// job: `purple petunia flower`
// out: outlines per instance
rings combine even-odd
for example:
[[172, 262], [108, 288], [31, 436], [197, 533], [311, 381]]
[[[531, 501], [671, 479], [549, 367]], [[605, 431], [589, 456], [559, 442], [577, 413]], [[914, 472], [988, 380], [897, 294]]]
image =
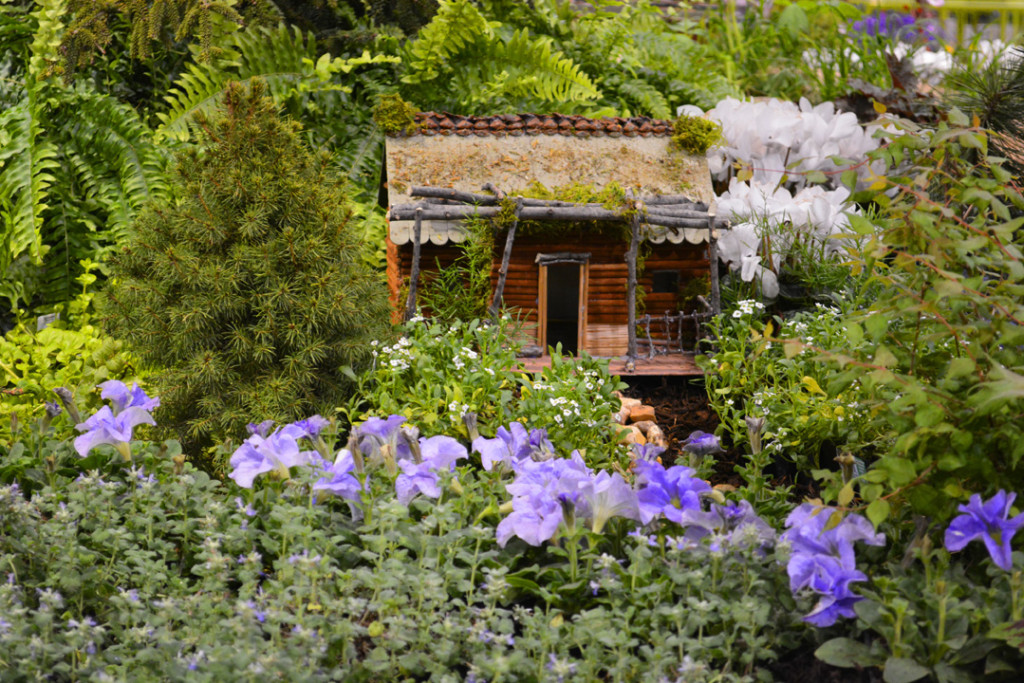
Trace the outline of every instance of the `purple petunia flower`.
[[712, 504], [708, 511], [697, 509], [686, 509], [681, 512], [679, 524], [686, 528], [685, 539], [694, 542], [708, 536], [713, 536], [717, 541], [711, 546], [715, 548], [723, 541], [730, 545], [747, 545], [755, 543], [760, 547], [775, 541], [775, 532], [770, 525], [757, 515], [749, 501], [730, 502], [725, 505]]
[[631, 445], [634, 460], [649, 462], [657, 462], [660, 455], [666, 451], [666, 448], [650, 443], [641, 444], [633, 443]]
[[259, 423], [249, 423], [247, 426], [247, 430], [250, 435], [257, 435], [264, 438], [270, 434], [276, 422], [268, 419]]
[[[354, 460], [351, 452], [346, 449], [340, 452], [333, 464], [320, 459], [315, 464], [320, 467], [324, 475], [313, 484], [313, 490], [326, 492], [356, 504], [361, 502], [362, 493], [365, 489], [353, 473], [355, 466]], [[368, 487], [368, 476], [366, 480]]]
[[832, 516], [839, 513], [836, 509], [805, 503], [795, 509], [786, 520], [787, 531], [782, 534], [782, 539], [791, 543], [792, 551], [787, 567], [792, 592], [807, 588], [819, 594], [819, 600], [812, 612], [805, 616], [805, 620], [820, 626], [832, 625], [840, 616], [854, 616], [852, 605], [862, 598], [850, 591], [850, 583], [866, 580], [866, 576], [857, 570], [853, 545], [858, 540], [871, 545], [885, 545], [885, 534], [876, 533], [868, 520], [857, 514], [846, 515], [835, 527], [829, 528]]
[[528, 431], [520, 422], [511, 422], [508, 428], [499, 427], [493, 440], [478, 436], [472, 443], [472, 451], [480, 453], [482, 466], [489, 472], [497, 463], [504, 463], [514, 468], [520, 463], [540, 453], [552, 454], [554, 450], [553, 446], [547, 438], [547, 432], [543, 429], [535, 429]]
[[638, 493], [639, 519], [642, 524], [647, 524], [661, 513], [672, 522], [680, 523], [682, 511], [686, 509], [701, 510], [700, 494], [711, 492], [710, 484], [693, 476], [695, 470], [682, 466], [676, 466], [666, 469], [661, 464], [642, 461], [637, 461], [635, 467], [637, 474], [637, 483], [642, 486]]
[[832, 626], [840, 617], [852, 618], [856, 616], [853, 605], [864, 598], [852, 592], [850, 584], [867, 580], [867, 576], [856, 569], [836, 567], [831, 571], [815, 573], [808, 587], [821, 596], [809, 614], [804, 616], [803, 620], [820, 627]]
[[328, 420], [319, 415], [313, 415], [311, 417], [291, 423], [293, 426], [303, 431], [306, 437], [310, 439], [314, 439], [319, 436], [320, 432], [330, 424]]
[[160, 398], [150, 398], [135, 382], [130, 389], [124, 383], [117, 380], [109, 380], [98, 385], [101, 390], [101, 398], [110, 400], [113, 406], [113, 411], [116, 415], [129, 408], [140, 408], [149, 412], [160, 405]]
[[835, 559], [843, 568], [852, 569], [856, 566], [854, 544], [858, 540], [870, 545], [883, 546], [886, 540], [884, 533], [875, 533], [874, 528], [869, 521], [860, 515], [847, 514], [837, 526], [826, 530], [832, 515], [839, 513], [836, 509], [805, 503], [795, 508], [786, 521], [787, 529], [780, 538], [791, 543], [792, 551], [787, 569], [793, 591], [809, 586], [815, 573], [819, 568], [829, 572], [832, 565], [828, 558]]
[[445, 436], [435, 436], [428, 438], [424, 438], [419, 441], [422, 460], [419, 464], [408, 460], [403, 460], [398, 463], [402, 471], [395, 480], [397, 500], [406, 506], [419, 492], [430, 498], [440, 498], [439, 478], [438, 471], [446, 469], [453, 472], [457, 460], [469, 457], [465, 447], [453, 438]]
[[1012, 566], [1011, 538], [1024, 524], [1024, 513], [1009, 519], [1010, 509], [1017, 494], [1000, 490], [988, 501], [983, 503], [980, 494], [972, 495], [967, 504], [959, 505], [958, 510], [964, 514], [953, 519], [946, 531], [944, 541], [946, 549], [951, 552], [961, 551], [971, 540], [982, 539], [994, 563], [1003, 570], [1010, 571]]
[[76, 425], [76, 429], [83, 433], [75, 439], [74, 446], [79, 455], [84, 457], [94, 448], [101, 445], [113, 445], [127, 460], [131, 457], [129, 444], [132, 439], [132, 429], [139, 424], [156, 424], [149, 412], [144, 408], [138, 406], [128, 407], [115, 415], [109, 406], [104, 406], [83, 423]]
[[691, 433], [681, 444], [682, 449], [690, 453], [700, 457], [724, 452], [721, 446], [719, 438], [713, 434], [703, 432], [698, 430]]
[[565, 509], [580, 497], [580, 486], [591, 478], [591, 474], [579, 454], [574, 452], [571, 459], [555, 459], [538, 462], [530, 460], [523, 461], [513, 482], [506, 485], [506, 490], [513, 495], [512, 505], [513, 511], [499, 523], [496, 532], [498, 545], [503, 547], [513, 535], [536, 547], [553, 537], [565, 519]]
[[229, 475], [242, 488], [251, 488], [255, 477], [266, 472], [277, 471], [286, 476], [289, 468], [298, 465], [313, 464], [316, 453], [312, 451], [300, 451], [297, 439], [302, 437], [302, 431], [291, 424], [276, 431], [265, 438], [253, 433], [233, 454], [229, 462], [233, 470]]
[[618, 472], [610, 475], [605, 471], [600, 471], [596, 475], [578, 483], [578, 516], [589, 519], [592, 531], [599, 534], [608, 520], [613, 517], [620, 517], [639, 521], [640, 515], [637, 494]]

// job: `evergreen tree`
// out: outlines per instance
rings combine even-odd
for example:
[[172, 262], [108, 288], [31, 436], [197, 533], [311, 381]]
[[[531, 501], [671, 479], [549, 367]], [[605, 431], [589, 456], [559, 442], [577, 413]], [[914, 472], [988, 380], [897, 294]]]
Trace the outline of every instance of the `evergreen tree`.
[[200, 145], [179, 157], [172, 178], [172, 202], [151, 206], [139, 216], [132, 237], [112, 262], [113, 278], [103, 307], [105, 323], [112, 334], [129, 342], [144, 361], [157, 369], [161, 401], [160, 422], [177, 430], [192, 452], [225, 436], [242, 437], [249, 421], [294, 419], [318, 412], [329, 415], [348, 396], [352, 386], [340, 368], [367, 360], [370, 340], [383, 334], [389, 317], [383, 279], [363, 266], [350, 224], [351, 212], [345, 184], [331, 169], [329, 154], [311, 152], [300, 139], [300, 125], [280, 116], [262, 83], [256, 80], [249, 91], [235, 83], [225, 93], [222, 114], [199, 118]]

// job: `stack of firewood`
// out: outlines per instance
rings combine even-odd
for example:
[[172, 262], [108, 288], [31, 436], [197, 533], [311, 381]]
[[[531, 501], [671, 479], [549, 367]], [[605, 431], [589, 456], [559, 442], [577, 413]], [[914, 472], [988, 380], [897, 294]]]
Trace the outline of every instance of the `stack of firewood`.
[[668, 448], [668, 440], [664, 432], [656, 423], [655, 409], [651, 406], [644, 404], [638, 399], [624, 397], [619, 391], [613, 394], [619, 399], [621, 406], [618, 412], [614, 414], [613, 419], [617, 424], [622, 425], [622, 442], [627, 443], [645, 444], [649, 443], [664, 448]]

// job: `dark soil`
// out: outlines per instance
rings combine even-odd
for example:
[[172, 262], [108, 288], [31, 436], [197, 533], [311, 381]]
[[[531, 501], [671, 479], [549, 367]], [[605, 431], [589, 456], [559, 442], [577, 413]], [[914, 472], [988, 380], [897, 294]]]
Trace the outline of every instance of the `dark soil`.
[[[629, 383], [629, 388], [622, 393], [626, 396], [639, 399], [655, 408], [656, 421], [669, 439], [669, 450], [661, 456], [664, 465], [685, 464], [687, 457], [679, 445], [695, 430], [714, 434], [720, 423], [718, 416], [709, 406], [702, 378], [629, 377], [623, 379]], [[765, 472], [774, 486], [793, 486], [794, 500], [817, 497], [818, 493], [815, 483], [805, 476], [801, 476], [790, 463], [781, 460]], [[723, 441], [724, 453], [715, 456], [715, 466], [710, 478], [711, 485], [727, 484], [739, 487], [744, 482], [734, 469], [745, 460], [745, 449], [733, 447], [727, 441]], [[821, 458], [821, 463], [831, 463], [835, 453], [826, 443]]]
[[[622, 393], [626, 396], [639, 399], [655, 408], [656, 423], [662, 428], [669, 440], [669, 449], [662, 457], [662, 462], [667, 466], [685, 463], [688, 455], [681, 450], [680, 444], [695, 430], [713, 434], [720, 424], [719, 416], [709, 407], [702, 379], [682, 379], [637, 377], [628, 379], [630, 387]], [[742, 453], [739, 449], [730, 449], [716, 457], [715, 470], [711, 480], [712, 484], [726, 484], [739, 485], [743, 481], [734, 471], [734, 466], [741, 461]]]

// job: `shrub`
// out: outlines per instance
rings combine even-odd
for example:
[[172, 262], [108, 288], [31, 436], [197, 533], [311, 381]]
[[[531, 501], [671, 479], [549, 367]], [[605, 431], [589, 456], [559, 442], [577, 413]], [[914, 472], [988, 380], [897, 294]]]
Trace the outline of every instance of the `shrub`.
[[351, 385], [341, 368], [369, 358], [369, 340], [378, 335], [387, 319], [386, 292], [378, 276], [367, 270], [349, 225], [352, 212], [344, 182], [332, 171], [328, 154], [311, 152], [301, 140], [299, 124], [280, 118], [262, 83], [254, 82], [249, 92], [237, 85], [226, 90], [222, 114], [209, 118], [200, 116], [201, 146], [180, 156], [172, 179], [173, 201], [168, 205], [152, 206], [138, 219], [131, 239], [113, 261], [114, 283], [105, 302], [106, 326], [118, 337], [127, 340], [146, 362], [161, 366], [157, 380], [164, 403], [163, 422], [171, 425], [194, 449], [224, 435], [240, 435], [253, 414], [282, 419], [331, 409], [347, 397]]

